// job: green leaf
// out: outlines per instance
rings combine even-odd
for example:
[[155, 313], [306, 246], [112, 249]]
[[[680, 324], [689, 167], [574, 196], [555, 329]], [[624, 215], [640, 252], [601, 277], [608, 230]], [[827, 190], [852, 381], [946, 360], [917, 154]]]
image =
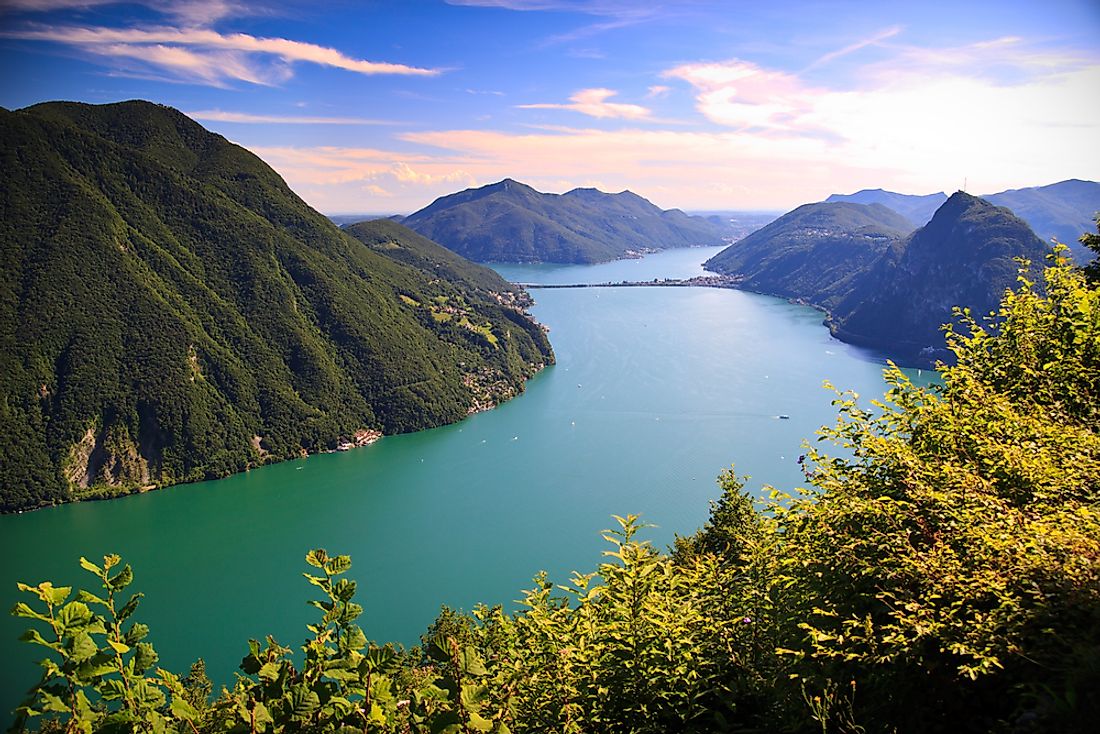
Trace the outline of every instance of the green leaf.
[[332, 576], [338, 575], [350, 570], [352, 563], [349, 555], [340, 555], [331, 559], [325, 565], [325, 572]]
[[108, 638], [107, 642], [110, 647], [118, 654], [125, 654], [129, 652], [131, 648], [127, 645], [121, 642], [116, 641]]
[[95, 564], [87, 560], [85, 557], [81, 556], [79, 562], [82, 568], [98, 576], [101, 576], [103, 572], [101, 568]]
[[328, 555], [324, 549], [313, 549], [306, 554], [305, 559], [308, 565], [323, 569], [328, 559]]
[[131, 567], [127, 564], [113, 577], [107, 580], [107, 586], [113, 591], [118, 591], [129, 585], [133, 580], [133, 573]]
[[279, 677], [280, 667], [277, 663], [267, 662], [261, 666], [258, 672], [258, 677], [262, 680], [269, 682], [273, 682]]
[[480, 677], [489, 674], [475, 648], [471, 646], [467, 646], [461, 650], [460, 660], [463, 672], [469, 675]]
[[118, 612], [116, 616], [117, 621], [120, 623], [124, 621], [130, 617], [136, 609], [144, 594], [138, 593], [132, 596], [129, 600]]
[[487, 686], [476, 684], [463, 684], [461, 690], [460, 699], [464, 707], [468, 709], [478, 709], [488, 700], [489, 694], [489, 690]]
[[296, 721], [307, 721], [316, 711], [320, 705], [320, 700], [317, 693], [302, 684], [297, 684], [291, 688], [286, 698], [291, 710], [291, 718]]
[[492, 730], [492, 722], [482, 717], [477, 712], [469, 712], [469, 727], [477, 731], [486, 732]]
[[76, 601], [67, 604], [58, 612], [57, 617], [64, 630], [68, 630], [87, 626], [92, 620], [93, 616], [87, 605], [82, 602]]
[[129, 629], [125, 633], [123, 637], [124, 642], [132, 646], [136, 644], [147, 636], [149, 632], [148, 626], [142, 623], [133, 623]]
[[80, 632], [73, 638], [70, 653], [70, 657], [75, 663], [80, 663], [90, 659], [99, 651], [98, 647], [87, 632]]
[[77, 600], [83, 602], [91, 604], [97, 604], [103, 606], [107, 606], [107, 602], [101, 598], [85, 590], [82, 589], [77, 592]]
[[25, 642], [41, 645], [56, 651], [60, 651], [59, 643], [46, 640], [36, 629], [28, 629], [20, 635], [19, 640]]
[[144, 642], [139, 642], [136, 646], [136, 652], [134, 658], [134, 666], [136, 671], [140, 674], [142, 674], [156, 663], [159, 657], [151, 644]]
[[333, 596], [340, 601], [347, 602], [355, 595], [356, 589], [356, 582], [348, 579], [341, 579], [334, 585], [333, 592]]
[[173, 696], [170, 707], [172, 714], [178, 719], [186, 721], [196, 721], [199, 717], [198, 711], [184, 698], [177, 696]]
[[10, 611], [11, 615], [16, 617], [29, 618], [51, 623], [50, 618], [33, 610], [29, 605], [23, 602], [19, 602], [14, 605]]
[[47, 602], [56, 606], [62, 604], [67, 599], [71, 592], [71, 587], [53, 587], [50, 582], [43, 582], [39, 587], [42, 599]]

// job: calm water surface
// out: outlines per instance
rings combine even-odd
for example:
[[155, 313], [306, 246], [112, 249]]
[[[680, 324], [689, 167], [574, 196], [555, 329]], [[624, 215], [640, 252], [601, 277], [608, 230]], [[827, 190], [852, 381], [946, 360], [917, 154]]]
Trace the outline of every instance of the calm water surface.
[[[201, 655], [216, 682], [230, 682], [250, 638], [272, 633], [281, 643], [298, 646], [312, 617], [302, 557], [311, 546], [352, 555], [368, 637], [413, 644], [443, 604], [468, 609], [480, 601], [510, 605], [540, 568], [563, 582], [571, 570], [591, 570], [600, 559], [600, 530], [609, 526], [611, 514], [639, 513], [657, 526], [648, 536], [661, 545], [700, 526], [716, 493], [715, 476], [732, 463], [753, 478], [751, 485], [798, 486], [800, 442], [835, 416], [823, 380], [876, 397], [883, 392], [880, 360], [830, 338], [818, 312], [773, 298], [729, 290], [674, 288], [536, 290], [535, 316], [549, 327], [559, 363], [531, 381], [525, 394], [497, 409], [441, 429], [384, 439], [371, 447], [279, 464], [214, 482], [181, 486], [133, 497], [0, 517], [0, 606], [7, 611], [18, 598], [15, 582], [88, 583], [76, 559], [118, 552], [136, 569], [135, 589], [147, 593], [136, 618], [148, 624], [163, 666], [182, 672]], [[594, 266], [499, 266], [505, 277], [524, 282], [565, 283], [685, 277], [702, 273], [701, 263], [721, 248], [701, 248]], [[6, 617], [0, 624], [0, 702], [8, 712], [38, 675], [32, 661], [43, 656], [16, 638], [26, 625]]]

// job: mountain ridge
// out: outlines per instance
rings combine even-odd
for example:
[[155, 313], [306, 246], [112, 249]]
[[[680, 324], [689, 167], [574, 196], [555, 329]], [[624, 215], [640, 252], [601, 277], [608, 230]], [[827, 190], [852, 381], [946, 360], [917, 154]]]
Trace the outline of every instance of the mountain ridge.
[[[1045, 241], [1056, 240], [1068, 246], [1070, 254], [1079, 265], [1088, 262], [1092, 255], [1078, 240], [1082, 233], [1093, 230], [1095, 217], [1100, 211], [1100, 182], [1077, 179], [1068, 179], [1052, 184], [1014, 189], [979, 196], [995, 205], [1006, 207], [1027, 223], [1038, 236]], [[902, 194], [881, 189], [866, 189], [850, 194], [832, 194], [825, 201], [850, 201], [858, 203], [881, 203], [899, 212], [912, 221], [914, 228], [922, 226], [928, 222], [937, 208], [948, 199], [947, 194], [940, 193], [921, 196]]]
[[[975, 314], [983, 315], [998, 304], [1005, 289], [1014, 283], [1019, 269], [1015, 257], [1030, 259], [1033, 269], [1041, 268], [1048, 249], [1022, 220], [1009, 210], [963, 192], [956, 192], [936, 211], [929, 223], [913, 232], [870, 230], [876, 236], [859, 239], [859, 230], [843, 230], [829, 238], [811, 229], [792, 247], [790, 231], [803, 232], [805, 212], [829, 213], [844, 205], [863, 216], [870, 216], [870, 205], [836, 202], [804, 205], [720, 253], [705, 264], [709, 270], [742, 278], [741, 287], [808, 303], [826, 311], [826, 323], [834, 335], [847, 342], [879, 350], [901, 363], [922, 364], [949, 357], [944, 347], [941, 325], [951, 320], [953, 306], [970, 307]], [[833, 257], [831, 266], [822, 265], [838, 241], [847, 246], [839, 262]]]
[[422, 209], [402, 219], [403, 224], [469, 259], [482, 262], [540, 262], [593, 263], [640, 255], [650, 251], [672, 247], [723, 244], [723, 225], [676, 210], [663, 210], [633, 192], [604, 193], [593, 188], [575, 188], [563, 194], [543, 193], [508, 177], [499, 182], [441, 197]]
[[[453, 422], [511, 392], [554, 357], [543, 332], [520, 313], [522, 302], [487, 284], [504, 283], [488, 272], [456, 284], [445, 279], [453, 255], [439, 255], [436, 270], [365, 245], [310, 208], [260, 159], [169, 107], [135, 100], [111, 105], [47, 103], [0, 115], [0, 154], [6, 174], [0, 198], [0, 389], [0, 510], [9, 511], [229, 474], [257, 464], [330, 448], [364, 430], [398, 433]], [[448, 324], [412, 303], [442, 303], [454, 316]], [[420, 261], [446, 251], [426, 241], [414, 243]]]

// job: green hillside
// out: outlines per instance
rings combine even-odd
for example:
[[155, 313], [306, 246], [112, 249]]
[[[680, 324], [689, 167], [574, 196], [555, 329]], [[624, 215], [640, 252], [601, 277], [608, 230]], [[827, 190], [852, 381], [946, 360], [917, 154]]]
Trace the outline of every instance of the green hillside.
[[954, 306], [968, 306], [977, 314], [986, 314], [1015, 281], [1018, 268], [1014, 258], [1022, 257], [1041, 267], [1048, 250], [1023, 221], [1007, 210], [959, 191], [939, 208], [929, 223], [906, 237], [906, 219], [880, 204], [863, 205], [844, 202], [806, 204], [719, 253], [705, 264], [709, 270], [742, 277], [741, 287], [812, 304], [829, 312], [827, 322], [838, 339], [880, 350], [905, 364], [924, 364], [948, 356], [940, 326], [951, 320]]
[[1045, 242], [1054, 239], [1067, 245], [1078, 264], [1085, 264], [1094, 256], [1077, 241], [1081, 233], [1093, 230], [1093, 221], [1100, 212], [1100, 182], [1072, 179], [1045, 186], [1009, 190], [983, 197], [993, 204], [1011, 209], [1017, 216], [1026, 221], [1033, 231]]
[[956, 192], [935, 214], [929, 223], [882, 256], [861, 280], [852, 297], [831, 309], [830, 325], [836, 335], [846, 341], [883, 349], [893, 356], [907, 362], [948, 357], [940, 327], [952, 319], [952, 309], [965, 306], [981, 317], [996, 308], [1005, 290], [1015, 285], [1019, 265], [1015, 258], [1025, 258], [1033, 264], [1033, 271], [1042, 269], [1049, 249], [1026, 224], [1008, 210], [963, 192]]
[[850, 294], [860, 274], [892, 244], [900, 240], [912, 228], [904, 217], [879, 204], [866, 205], [850, 203], [815, 203], [801, 206], [735, 243], [705, 263], [705, 268], [718, 272], [742, 277], [743, 288], [788, 298], [808, 300], [816, 305], [828, 308]]
[[[0, 412], [0, 510], [7, 511], [232, 473], [256, 464], [330, 447], [363, 428], [398, 433], [453, 422], [499, 398], [520, 391], [524, 380], [553, 358], [543, 332], [518, 311], [511, 287], [479, 268], [450, 266], [464, 281], [451, 284], [443, 273], [356, 240], [309, 207], [261, 160], [174, 110], [141, 101], [102, 106], [52, 102], [0, 115], [4, 179], [0, 194]], [[444, 321], [426, 303], [453, 315]]]
[[479, 262], [535, 262], [590, 263], [607, 261], [664, 248], [722, 244], [726, 230], [721, 223], [688, 215], [678, 210], [662, 210], [643, 198], [628, 191], [610, 194], [591, 189], [576, 189], [560, 195], [542, 193], [510, 178], [498, 183], [442, 197], [423, 209], [403, 219], [402, 223], [463, 256]]
[[[1045, 243], [1053, 239], [1068, 246], [1071, 255], [1079, 265], [1088, 262], [1092, 255], [1078, 242], [1079, 234], [1091, 230], [1096, 213], [1100, 213], [1100, 182], [1072, 179], [1049, 185], [1010, 190], [981, 196], [994, 205], [1007, 208], [1024, 221]], [[832, 195], [825, 201], [832, 202], [845, 201], [864, 204], [879, 203], [901, 213], [916, 227], [924, 226], [948, 197], [942, 193], [920, 196], [901, 194], [880, 189], [860, 191], [849, 195]]]

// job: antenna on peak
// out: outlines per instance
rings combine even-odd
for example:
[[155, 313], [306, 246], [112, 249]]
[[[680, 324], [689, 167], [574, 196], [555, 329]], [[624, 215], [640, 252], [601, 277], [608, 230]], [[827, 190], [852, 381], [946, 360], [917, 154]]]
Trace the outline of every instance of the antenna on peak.
[[967, 191], [967, 181], [968, 181], [967, 177], [964, 177], [964, 185], [962, 189], [963, 193]]

